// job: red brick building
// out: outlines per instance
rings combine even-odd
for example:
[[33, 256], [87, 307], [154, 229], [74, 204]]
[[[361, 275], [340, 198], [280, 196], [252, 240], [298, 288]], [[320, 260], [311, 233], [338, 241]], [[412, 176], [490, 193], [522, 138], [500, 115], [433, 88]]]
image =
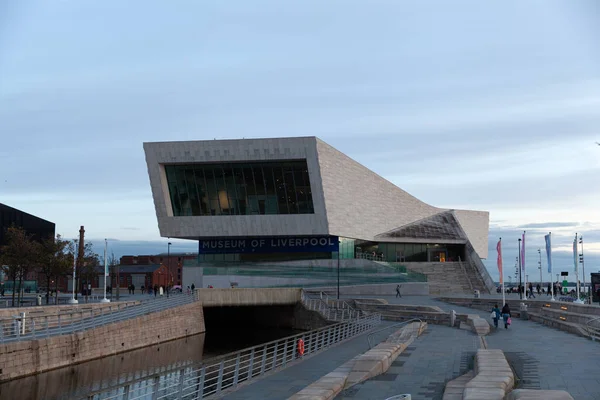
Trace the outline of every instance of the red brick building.
[[134, 256], [130, 255], [122, 256], [120, 260], [120, 274], [122, 275], [127, 271], [130, 266], [143, 265], [156, 265], [157, 269], [161, 266], [166, 267], [166, 270], [162, 269], [156, 273], [156, 280], [162, 282], [158, 285], [168, 283], [171, 285], [182, 285], [182, 268], [185, 260], [197, 261], [197, 254], [193, 253], [163, 253], [156, 255], [142, 255]]

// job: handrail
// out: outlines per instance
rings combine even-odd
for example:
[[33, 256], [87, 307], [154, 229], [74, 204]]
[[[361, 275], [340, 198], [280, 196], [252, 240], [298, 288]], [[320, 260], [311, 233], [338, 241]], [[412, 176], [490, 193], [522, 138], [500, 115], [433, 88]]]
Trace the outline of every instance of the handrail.
[[[281, 368], [308, 355], [328, 349], [335, 344], [371, 330], [381, 322], [381, 315], [372, 315], [353, 321], [339, 323], [236, 351], [205, 362], [201, 362], [190, 366], [181, 366], [153, 375], [148, 375], [140, 380], [124, 382], [108, 388], [103, 388], [87, 394], [84, 398], [88, 400], [153, 399], [177, 398], [182, 399], [199, 399], [223, 394], [227, 390], [233, 390], [241, 384]], [[303, 352], [299, 353], [298, 341], [303, 340]]]
[[121, 321], [191, 303], [194, 301], [194, 297], [186, 294], [178, 294], [167, 298], [147, 300], [133, 305], [123, 307], [119, 302], [107, 307], [93, 308], [87, 308], [70, 312], [47, 315], [29, 315], [23, 312], [21, 315], [0, 319], [0, 343], [38, 339], [84, 331], [112, 323]]
[[592, 334], [590, 325], [591, 323], [596, 321], [600, 321], [600, 317], [596, 317], [586, 322], [585, 329], [590, 337], [594, 340], [594, 336]]
[[423, 323], [422, 319], [417, 318], [412, 319], [394, 324], [381, 329], [370, 333], [368, 337], [368, 341], [369, 347], [371, 350], [373, 347], [371, 341], [372, 337], [376, 334], [395, 327], [407, 324], [411, 322], [414, 322], [419, 321], [420, 323], [420, 327]]

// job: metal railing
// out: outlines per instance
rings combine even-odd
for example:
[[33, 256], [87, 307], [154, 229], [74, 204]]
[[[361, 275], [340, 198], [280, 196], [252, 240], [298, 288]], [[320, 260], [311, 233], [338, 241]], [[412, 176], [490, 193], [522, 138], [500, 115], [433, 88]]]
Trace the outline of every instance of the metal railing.
[[159, 298], [150, 300], [125, 302], [103, 307], [93, 307], [85, 306], [81, 308], [69, 308], [65, 311], [51, 314], [35, 315], [24, 313], [8, 318], [0, 318], [0, 343], [4, 343], [37, 339], [83, 331], [104, 325], [125, 320], [187, 304], [195, 301], [194, 296], [185, 294], [176, 294], [166, 298]]
[[324, 292], [319, 292], [316, 296], [310, 292], [302, 291], [301, 301], [308, 310], [319, 312], [325, 319], [332, 321], [347, 321], [356, 319], [367, 314], [363, 311], [355, 309], [345, 300], [329, 299], [329, 296]]
[[[587, 333], [594, 342], [596, 339], [600, 339], [600, 317], [597, 317], [586, 322], [585, 327], [585, 329]], [[597, 326], [592, 327], [592, 324], [594, 324]]]
[[419, 328], [419, 330], [423, 323], [422, 319], [414, 318], [412, 319], [394, 324], [381, 329], [370, 333], [367, 339], [368, 340], [369, 348], [371, 349], [373, 348], [372, 341], [373, 336], [378, 333], [407, 324], [411, 322], [415, 322], [417, 321], [420, 323]]
[[[103, 400], [180, 399], [185, 400], [200, 399], [221, 394], [226, 390], [232, 390], [240, 384], [286, 366], [288, 364], [307, 356], [327, 349], [340, 342], [370, 330], [381, 323], [381, 315], [375, 314], [349, 322], [334, 324], [326, 327], [255, 346], [226, 355], [213, 362], [174, 370], [169, 373], [147, 377], [146, 379], [91, 393], [86, 396], [85, 400]], [[298, 343], [301, 338], [304, 344], [304, 352], [301, 356], [298, 351]]]

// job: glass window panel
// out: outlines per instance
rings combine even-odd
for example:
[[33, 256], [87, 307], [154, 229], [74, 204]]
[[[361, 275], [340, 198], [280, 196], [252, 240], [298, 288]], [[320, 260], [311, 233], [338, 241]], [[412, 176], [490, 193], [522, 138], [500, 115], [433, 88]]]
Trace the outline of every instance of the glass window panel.
[[164, 166], [174, 215], [238, 215], [314, 213], [310, 183], [306, 160], [289, 161], [269, 161], [238, 163], [205, 163], [172, 165]]
[[288, 204], [290, 214], [299, 214], [298, 203], [297, 191], [294, 179], [294, 170], [292, 165], [286, 165], [283, 170], [284, 180], [286, 191], [286, 196]]
[[[262, 165], [263, 176], [264, 176], [265, 189], [264, 204], [265, 214], [278, 214], [278, 203], [277, 198], [276, 187], [273, 172], [273, 168], [270, 164]], [[259, 202], [260, 205], [260, 199]]]
[[176, 216], [181, 216], [181, 204], [179, 200], [178, 190], [176, 177], [175, 170], [175, 166], [169, 165], [165, 167], [165, 171], [167, 178], [170, 195], [172, 207], [173, 215]]
[[278, 208], [280, 214], [289, 214], [286, 188], [283, 173], [283, 167], [273, 167], [273, 173], [276, 195], [277, 196]]

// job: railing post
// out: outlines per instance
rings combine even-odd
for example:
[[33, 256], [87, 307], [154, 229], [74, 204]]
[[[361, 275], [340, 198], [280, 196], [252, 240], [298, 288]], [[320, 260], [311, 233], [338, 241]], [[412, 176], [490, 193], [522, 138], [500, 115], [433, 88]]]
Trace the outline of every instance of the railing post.
[[223, 373], [224, 367], [224, 360], [223, 360], [220, 362], [218, 375], [217, 380], [217, 384], [216, 393], [220, 393], [222, 388]]
[[285, 366], [287, 363], [287, 354], [288, 344], [288, 340], [285, 340], [283, 354], [283, 361], [282, 365]]
[[160, 376], [155, 376], [153, 380], [153, 385], [152, 400], [157, 400], [159, 395]]
[[276, 365], [277, 357], [277, 351], [279, 346], [279, 342], [274, 343], [273, 358], [271, 369], [275, 369]]
[[200, 375], [198, 379], [198, 390], [196, 391], [198, 395], [197, 399], [202, 399], [204, 396], [204, 390], [205, 376], [206, 372], [205, 370], [205, 366], [202, 366], [200, 371]]
[[262, 376], [265, 372], [266, 362], [267, 350], [267, 346], [264, 346], [263, 349], [263, 353], [261, 361], [261, 370], [260, 375]]
[[184, 382], [184, 378], [185, 370], [181, 368], [179, 378], [178, 395], [178, 399], [181, 400], [183, 397]]
[[240, 366], [241, 354], [242, 353], [238, 352], [236, 359], [234, 374], [233, 385], [234, 387], [237, 386], [239, 379], [239, 372]]
[[247, 378], [248, 380], [252, 379], [253, 375], [253, 368], [255, 352], [255, 348], [252, 348], [250, 355], [249, 361], [248, 374]]
[[58, 314], [58, 327], [60, 331], [61, 328], [61, 316], [62, 315]]

